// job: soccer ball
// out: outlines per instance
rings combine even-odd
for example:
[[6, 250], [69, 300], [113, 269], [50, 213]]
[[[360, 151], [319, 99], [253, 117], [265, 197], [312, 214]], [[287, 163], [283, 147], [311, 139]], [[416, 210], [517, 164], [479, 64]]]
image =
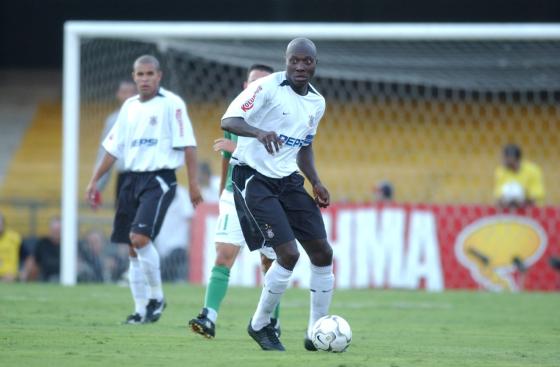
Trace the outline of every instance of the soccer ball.
[[340, 353], [346, 351], [350, 344], [352, 339], [352, 332], [350, 327], [346, 320], [339, 316], [335, 315], [328, 315], [317, 320], [313, 327], [311, 339], [313, 344], [318, 350]]
[[522, 185], [517, 182], [513, 181], [507, 183], [502, 186], [501, 191], [501, 199], [509, 203], [515, 202], [520, 203], [525, 200], [525, 191]]

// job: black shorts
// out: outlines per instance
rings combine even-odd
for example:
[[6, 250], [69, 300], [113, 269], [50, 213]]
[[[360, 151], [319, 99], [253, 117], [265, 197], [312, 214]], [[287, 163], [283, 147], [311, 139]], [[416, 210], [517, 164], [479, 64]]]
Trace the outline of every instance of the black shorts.
[[159, 232], [168, 208], [174, 197], [176, 189], [176, 178], [174, 170], [166, 169], [152, 172], [127, 172], [120, 188], [118, 195], [118, 200], [111, 240], [114, 243], [125, 243], [130, 244], [129, 232], [132, 232], [144, 235], [154, 240]]
[[115, 206], [117, 206], [119, 193], [124, 182], [127, 174], [127, 172], [118, 172], [116, 183], [115, 194]]
[[248, 166], [239, 165], [234, 167], [232, 177], [235, 204], [243, 234], [248, 246], [251, 251], [267, 246], [273, 247], [296, 239], [302, 241], [321, 239], [326, 239], [326, 233], [322, 217], [319, 208], [313, 199], [304, 188], [304, 177], [297, 172], [283, 178], [277, 179], [265, 176]]

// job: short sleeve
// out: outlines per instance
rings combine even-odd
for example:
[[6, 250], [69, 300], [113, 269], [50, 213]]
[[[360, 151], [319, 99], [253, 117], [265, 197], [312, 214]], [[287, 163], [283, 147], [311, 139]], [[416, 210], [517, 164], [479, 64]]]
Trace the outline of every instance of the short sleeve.
[[172, 122], [171, 126], [172, 132], [172, 147], [175, 149], [181, 149], [190, 146], [196, 146], [196, 141], [190, 118], [189, 118], [186, 104], [178, 97], [173, 104], [172, 114], [171, 118]]
[[125, 103], [122, 107], [119, 113], [116, 121], [103, 141], [102, 145], [105, 150], [110, 154], [116, 158], [121, 159], [123, 158], [125, 133], [124, 131], [125, 125], [125, 120], [128, 113], [128, 103]]
[[257, 115], [262, 107], [266, 105], [270, 88], [268, 83], [255, 81], [252, 83], [233, 100], [226, 111], [221, 120], [232, 117], [242, 117], [249, 125], [254, 125], [257, 119], [253, 119], [252, 117]]

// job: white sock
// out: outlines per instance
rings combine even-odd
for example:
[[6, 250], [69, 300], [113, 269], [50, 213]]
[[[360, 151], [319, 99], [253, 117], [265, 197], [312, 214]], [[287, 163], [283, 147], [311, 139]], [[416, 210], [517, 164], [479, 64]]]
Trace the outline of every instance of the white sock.
[[287, 287], [292, 271], [286, 269], [279, 265], [277, 261], [274, 261], [264, 277], [264, 285], [258, 305], [251, 322], [251, 327], [255, 330], [259, 330], [269, 324], [271, 316], [276, 306], [279, 302]]
[[216, 322], [218, 315], [217, 311], [212, 308], [208, 307], [207, 308], [207, 313], [208, 311], [207, 318], [209, 319], [213, 322], [216, 323]]
[[143, 271], [140, 265], [138, 258], [133, 257], [129, 257], [130, 262], [129, 265], [129, 284], [134, 302], [135, 308], [135, 313], [145, 316], [146, 311], [146, 307], [149, 296], [150, 289], [148, 285]]
[[155, 299], [159, 301], [163, 299], [163, 294], [161, 277], [160, 266], [160, 257], [154, 245], [150, 242], [149, 244], [141, 248], [136, 248], [135, 250], [138, 256], [139, 261], [151, 291], [151, 298]]
[[320, 267], [311, 264], [310, 291], [310, 315], [308, 327], [308, 337], [310, 337], [312, 328], [315, 322], [322, 317], [328, 315], [328, 313], [332, 298], [334, 285], [334, 280], [333, 267], [332, 265]]

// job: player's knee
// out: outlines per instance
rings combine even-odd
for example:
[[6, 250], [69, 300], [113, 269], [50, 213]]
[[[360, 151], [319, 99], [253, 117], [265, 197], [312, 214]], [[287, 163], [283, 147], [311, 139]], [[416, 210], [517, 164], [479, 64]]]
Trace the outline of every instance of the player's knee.
[[222, 266], [226, 267], [230, 269], [233, 265], [235, 258], [234, 256], [231, 256], [227, 254], [222, 254], [218, 253], [215, 260], [215, 265], [218, 266]]
[[150, 242], [150, 238], [144, 235], [131, 232], [129, 236], [132, 246], [132, 247], [137, 248], [141, 248], [145, 246]]
[[316, 247], [315, 245], [316, 250], [309, 254], [310, 260], [313, 265], [318, 266], [327, 266], [332, 264], [333, 258], [333, 252], [332, 248], [329, 243], [325, 240], [320, 240]]
[[129, 245], [129, 257], [137, 258], [137, 254], [132, 245]]
[[239, 247], [230, 244], [226, 244], [218, 243], [216, 247], [216, 253], [215, 266], [224, 266], [230, 269], [233, 265], [239, 252]]
[[296, 245], [295, 242], [291, 243], [290, 243], [277, 246], [275, 249], [277, 256], [277, 260], [280, 265], [285, 268], [289, 270], [293, 270], [299, 258], [300, 254]]

